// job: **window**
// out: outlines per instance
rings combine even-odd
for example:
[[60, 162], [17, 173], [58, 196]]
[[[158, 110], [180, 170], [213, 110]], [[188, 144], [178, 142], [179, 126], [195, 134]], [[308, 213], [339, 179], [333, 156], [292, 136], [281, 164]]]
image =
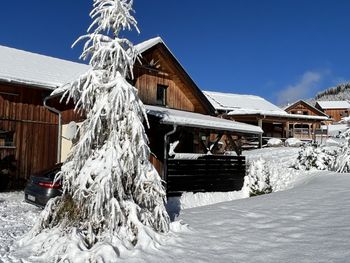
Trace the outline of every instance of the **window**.
[[308, 115], [308, 111], [303, 111], [303, 115]]
[[343, 111], [345, 112], [341, 112], [340, 115], [342, 117], [348, 117], [349, 116], [348, 111]]
[[14, 146], [13, 138], [14, 132], [5, 131], [0, 129], [0, 147], [3, 146], [3, 147]]
[[158, 105], [166, 106], [167, 101], [166, 96], [167, 98], [167, 86], [158, 84], [157, 87], [157, 94], [156, 101]]

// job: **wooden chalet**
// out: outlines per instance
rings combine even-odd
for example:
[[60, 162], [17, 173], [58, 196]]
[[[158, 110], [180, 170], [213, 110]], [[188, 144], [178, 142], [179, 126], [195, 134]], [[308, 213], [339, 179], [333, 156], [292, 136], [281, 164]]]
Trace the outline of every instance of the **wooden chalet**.
[[[135, 46], [142, 55], [141, 62], [136, 64], [134, 68], [134, 79], [130, 80], [138, 90], [140, 98], [146, 105], [151, 129], [147, 129], [152, 153], [151, 160], [159, 172], [167, 183], [169, 193], [185, 191], [237, 190], [241, 188], [245, 174], [245, 158], [240, 156], [240, 142], [242, 138], [259, 135], [263, 131], [258, 127], [243, 123], [234, 122], [215, 117], [215, 110], [206, 97], [197, 86], [159, 36]], [[24, 182], [31, 173], [50, 167], [56, 162], [64, 161], [69, 151], [71, 144], [71, 139], [67, 134], [74, 122], [78, 123], [84, 118], [74, 113], [72, 104], [61, 104], [57, 96], [47, 97], [54, 88], [65, 84], [75, 79], [89, 68], [86, 65], [55, 59], [40, 55], [24, 52], [29, 57], [24, 59], [22, 51], [14, 50], [13, 58], [21, 62], [26, 61], [35, 61], [37, 65], [17, 65], [17, 67], [35, 71], [22, 77], [20, 72], [13, 69], [14, 74], [13, 79], [24, 79], [17, 84], [7, 82], [7, 84], [29, 92], [20, 96], [18, 101], [10, 106], [7, 94], [0, 95], [1, 98], [6, 100], [0, 113], [1, 118], [0, 129], [4, 133], [13, 135], [12, 143], [8, 138], [2, 147], [7, 147], [0, 157], [4, 158], [9, 155], [8, 147], [12, 147], [14, 159], [17, 164], [16, 179], [21, 178]], [[28, 129], [18, 125], [11, 129], [8, 122], [24, 123], [28, 116], [23, 113], [40, 118], [29, 121], [40, 121], [40, 124], [29, 123], [37, 128]], [[36, 101], [27, 102], [30, 93], [34, 95], [33, 90], [39, 90]], [[177, 154], [169, 155], [169, 148], [171, 144], [177, 146], [174, 150]], [[236, 151], [236, 156], [223, 154], [227, 151]], [[33, 74], [36, 78], [30, 86], [29, 78]], [[11, 93], [7, 90], [0, 90], [4, 93]], [[11, 118], [8, 113], [15, 112]], [[6, 123], [1, 120], [6, 118]]]
[[[150, 143], [150, 148], [152, 152], [151, 161], [167, 184], [167, 189], [169, 194], [186, 191], [226, 191], [237, 190], [242, 187], [245, 174], [245, 158], [240, 156], [240, 140], [245, 137], [256, 136], [262, 133], [261, 128], [242, 123], [234, 122], [215, 117], [215, 110], [206, 97], [187, 73], [160, 37], [143, 42], [136, 47], [142, 56], [141, 61], [134, 66], [134, 79], [129, 81], [138, 89], [139, 96], [146, 106], [150, 125], [150, 129], [146, 129]], [[65, 154], [69, 152], [71, 145], [70, 141], [63, 139], [62, 148], [62, 161], [66, 158]], [[53, 97], [50, 105], [64, 112], [73, 110], [57, 103], [57, 98]], [[174, 155], [169, 154], [170, 145], [177, 144]], [[223, 155], [226, 151], [236, 152], [235, 156]], [[69, 125], [68, 121], [63, 121], [63, 132]]]
[[350, 108], [350, 103], [347, 101], [317, 101], [315, 107], [327, 115], [331, 118], [331, 121], [335, 123], [340, 121], [342, 118], [347, 117], [349, 116]]
[[292, 104], [286, 106], [284, 110], [288, 113], [294, 115], [312, 116], [325, 118], [327, 118], [319, 121], [310, 121], [306, 120], [298, 121], [293, 121], [289, 122], [289, 126], [290, 136], [293, 137], [303, 139], [309, 139], [311, 134], [313, 138], [314, 138], [319, 130], [320, 130], [321, 126], [327, 124], [330, 120], [329, 116], [320, 110], [303, 100], [299, 100]]
[[205, 91], [204, 92], [216, 110], [218, 115], [228, 119], [259, 126], [264, 131], [263, 136], [260, 140], [260, 147], [268, 138], [288, 138], [293, 137], [305, 140], [310, 140], [314, 139], [316, 129], [319, 128], [322, 121], [326, 121], [329, 117], [324, 114], [315, 115], [299, 113], [291, 114], [259, 96], [225, 93]]

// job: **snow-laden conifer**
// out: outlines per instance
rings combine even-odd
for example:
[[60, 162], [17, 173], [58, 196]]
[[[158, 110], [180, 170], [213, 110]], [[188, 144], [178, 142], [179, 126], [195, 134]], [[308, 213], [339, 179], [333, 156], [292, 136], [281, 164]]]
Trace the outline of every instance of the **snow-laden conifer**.
[[[149, 149], [143, 123], [148, 121], [144, 106], [138, 97], [137, 91], [128, 80], [132, 79], [133, 66], [138, 54], [132, 43], [128, 39], [118, 37], [122, 31], [134, 28], [138, 31], [136, 19], [131, 15], [133, 0], [94, 0], [94, 8], [90, 14], [93, 20], [87, 35], [80, 37], [77, 41], [86, 40], [81, 58], [89, 61], [91, 69], [69, 85], [55, 91], [55, 94], [62, 92], [65, 101], [71, 100], [75, 101], [75, 110], [84, 113], [87, 117], [80, 128], [78, 141], [74, 146], [68, 159], [64, 164], [57, 180], [63, 180], [63, 196], [50, 201], [41, 215], [39, 221], [24, 242], [36, 237], [42, 233], [51, 231], [74, 236], [82, 250], [93, 249], [96, 244], [107, 243], [117, 250], [121, 246], [130, 248], [145, 241], [150, 242], [157, 238], [158, 233], [166, 233], [169, 229], [169, 218], [164, 206], [166, 195], [160, 178], [157, 172], [149, 161]], [[63, 256], [65, 249], [61, 248]], [[95, 258], [88, 258], [93, 262]]]
[[[338, 154], [335, 164], [335, 171], [341, 173], [349, 173], [350, 171], [350, 129], [347, 129], [346, 131], [342, 133], [340, 137], [341, 137], [344, 141]], [[349, 124], [349, 118], [348, 118], [343, 122]]]

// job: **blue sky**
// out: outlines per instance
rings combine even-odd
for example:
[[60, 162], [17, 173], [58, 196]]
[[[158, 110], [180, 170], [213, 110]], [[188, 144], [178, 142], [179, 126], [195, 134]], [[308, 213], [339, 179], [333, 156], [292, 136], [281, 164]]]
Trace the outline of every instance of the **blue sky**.
[[[344, 0], [227, 0], [215, 1], [179, 0], [175, 1], [153, 0], [135, 0], [136, 17], [142, 34], [127, 34], [133, 42], [137, 43], [155, 36], [161, 36], [200, 88], [207, 90], [260, 95], [276, 103], [280, 104], [300, 98], [307, 98], [312, 96], [318, 91], [350, 79], [350, 1]], [[71, 49], [71, 45], [78, 36], [84, 33], [90, 22], [88, 14], [91, 9], [92, 0], [62, 0], [58, 1], [26, 0], [2, 2], [0, 21], [0, 44], [66, 59], [78, 61], [82, 46]]]

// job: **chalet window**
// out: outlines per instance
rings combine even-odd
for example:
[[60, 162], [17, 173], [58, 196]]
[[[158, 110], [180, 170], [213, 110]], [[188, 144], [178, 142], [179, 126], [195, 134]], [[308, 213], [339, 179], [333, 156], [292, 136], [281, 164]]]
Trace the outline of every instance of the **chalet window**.
[[14, 132], [5, 131], [0, 129], [0, 147], [5, 147], [14, 146], [14, 143], [13, 138]]
[[341, 112], [340, 115], [342, 117], [348, 117], [348, 111], [343, 111], [345, 112]]
[[308, 111], [303, 111], [303, 115], [308, 115]]
[[168, 88], [167, 86], [158, 84], [157, 87], [157, 95], [156, 100], [157, 104], [162, 106], [166, 106], [167, 102], [167, 88]]

